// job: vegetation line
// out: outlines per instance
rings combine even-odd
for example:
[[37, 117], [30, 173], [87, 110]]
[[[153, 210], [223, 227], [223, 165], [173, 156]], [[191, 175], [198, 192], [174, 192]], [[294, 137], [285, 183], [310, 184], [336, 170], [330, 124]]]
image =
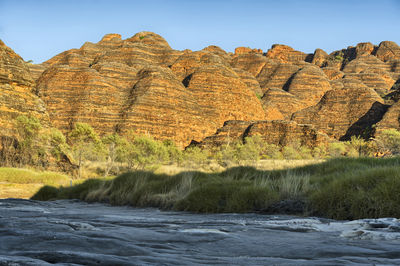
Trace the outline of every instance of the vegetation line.
[[128, 205], [140, 207], [155, 207], [167, 209], [196, 212], [250, 212], [285, 213], [320, 216], [329, 218], [350, 220], [363, 218], [394, 217], [400, 218], [400, 158], [344, 158], [330, 159], [323, 163], [282, 170], [263, 171], [250, 167], [234, 167], [219, 173], [207, 173], [196, 171], [179, 173], [175, 175], [157, 174], [147, 171], [137, 171], [125, 173], [113, 179], [90, 179], [80, 184], [70, 187], [59, 187], [45, 186], [31, 198], [37, 200], [70, 199], [78, 199], [89, 201], [107, 202], [116, 205]]

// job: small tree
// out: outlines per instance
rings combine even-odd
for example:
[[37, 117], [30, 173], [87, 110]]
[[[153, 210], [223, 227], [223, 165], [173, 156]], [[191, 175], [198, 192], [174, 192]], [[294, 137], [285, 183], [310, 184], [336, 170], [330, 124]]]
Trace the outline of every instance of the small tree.
[[106, 154], [106, 167], [105, 171], [104, 176], [108, 176], [111, 170], [113, 169], [115, 162], [121, 162], [125, 161], [128, 154], [128, 148], [129, 144], [128, 144], [127, 140], [121, 137], [117, 134], [110, 134], [112, 135], [107, 135], [102, 138], [102, 143], [105, 149], [104, 150]]
[[102, 151], [101, 143], [99, 137], [92, 127], [85, 123], [81, 123], [77, 122], [74, 126], [73, 130], [69, 133], [69, 141], [72, 146], [72, 150], [74, 157], [77, 162], [78, 166], [78, 178], [81, 178], [82, 174], [82, 166], [85, 159], [91, 158]]
[[34, 147], [38, 145], [40, 133], [38, 132], [43, 128], [38, 118], [31, 116], [20, 115], [16, 119], [16, 128], [18, 136], [18, 148], [20, 160], [20, 164], [36, 164], [39, 158], [42, 150]]
[[176, 145], [172, 140], [165, 140], [164, 139], [163, 144], [167, 151], [168, 155], [168, 159], [169, 163], [176, 163], [179, 165], [180, 165], [183, 159], [183, 154], [182, 152]]
[[[299, 140], [292, 140], [292, 141], [282, 148], [282, 153], [284, 158], [287, 159], [302, 159], [301, 148], [302, 148], [301, 144]], [[310, 153], [310, 151], [308, 148], [304, 151]]]
[[224, 167], [228, 167], [232, 165], [233, 164], [237, 163], [237, 157], [236, 150], [235, 148], [239, 145], [237, 141], [233, 142], [234, 143], [229, 142], [225, 145], [221, 146], [218, 150], [214, 152], [214, 157], [220, 165]]
[[151, 137], [147, 136], [135, 136], [133, 141], [130, 147], [129, 155], [128, 155], [131, 166], [136, 165], [136, 169], [143, 169], [151, 167], [155, 167], [165, 162], [168, 158], [168, 152], [166, 147], [160, 142], [155, 140]]
[[44, 132], [45, 139], [46, 138], [48, 144], [47, 145], [50, 153], [55, 159], [59, 161], [63, 155], [68, 154], [70, 150], [70, 148], [66, 141], [66, 138], [64, 134], [59, 130], [55, 128], [51, 128]]

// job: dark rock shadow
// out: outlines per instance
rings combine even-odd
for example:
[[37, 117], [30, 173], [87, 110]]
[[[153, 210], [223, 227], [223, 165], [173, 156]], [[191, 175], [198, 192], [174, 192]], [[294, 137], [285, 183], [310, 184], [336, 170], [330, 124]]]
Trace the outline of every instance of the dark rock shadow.
[[341, 136], [339, 141], [345, 141], [350, 140], [352, 136], [359, 136], [367, 140], [374, 136], [375, 130], [373, 126], [382, 119], [382, 118], [387, 111], [390, 105], [386, 105], [378, 102], [375, 102], [371, 107], [367, 113], [365, 114], [349, 127], [345, 135]]
[[187, 88], [189, 85], [189, 83], [191, 79], [193, 74], [191, 74], [189, 75], [183, 79], [182, 84]]

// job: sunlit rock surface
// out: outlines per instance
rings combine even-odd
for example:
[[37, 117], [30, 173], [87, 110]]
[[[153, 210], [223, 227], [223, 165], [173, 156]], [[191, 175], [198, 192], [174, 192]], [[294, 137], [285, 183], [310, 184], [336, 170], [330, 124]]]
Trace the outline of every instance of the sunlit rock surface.
[[[400, 48], [395, 42], [383, 41], [378, 46], [367, 42], [329, 53], [317, 48], [313, 54], [307, 54], [282, 44], [276, 44], [264, 52], [260, 48], [238, 47], [234, 53], [225, 51], [221, 47], [210, 45], [199, 51], [183, 50], [174, 50], [163, 37], [152, 32], [140, 32], [125, 40], [118, 34], [107, 34], [97, 43], [86, 42], [79, 48], [65, 51], [41, 64], [27, 63], [1, 41], [0, 46], [0, 119], [2, 127], [0, 135], [11, 135], [14, 129], [13, 119], [21, 113], [38, 117], [43, 124], [55, 126], [67, 134], [76, 122], [87, 122], [101, 135], [113, 133], [128, 134], [149, 134], [159, 140], [171, 139], [183, 149], [193, 141], [200, 142], [220, 130], [226, 121], [281, 121], [305, 124], [321, 133], [337, 139], [349, 139], [353, 134], [372, 138], [379, 129], [398, 128], [397, 113], [400, 78]], [[282, 134], [278, 127], [268, 127], [264, 135], [278, 136]], [[285, 138], [290, 139], [293, 134], [287, 130]], [[241, 131], [241, 122], [237, 122], [237, 132]]]

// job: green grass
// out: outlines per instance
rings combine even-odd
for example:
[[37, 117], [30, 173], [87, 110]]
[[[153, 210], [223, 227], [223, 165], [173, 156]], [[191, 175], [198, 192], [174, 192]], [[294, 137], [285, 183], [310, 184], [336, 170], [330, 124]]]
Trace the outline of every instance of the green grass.
[[220, 173], [184, 172], [173, 175], [158, 174], [142, 171], [125, 173], [111, 180], [99, 179], [92, 179], [71, 187], [62, 187], [58, 188], [44, 187], [32, 198], [42, 200], [73, 198], [89, 201], [108, 202], [115, 205], [128, 205], [142, 207], [154, 207], [186, 211], [211, 213], [216, 212], [252, 212], [267, 209], [274, 204], [284, 200], [296, 200], [305, 202], [306, 208], [303, 215], [316, 215], [329, 218], [340, 219], [351, 219], [383, 217], [387, 216], [400, 218], [400, 158], [377, 159], [373, 158], [341, 158], [331, 160], [318, 164], [283, 170], [262, 171], [251, 167], [234, 167]]

